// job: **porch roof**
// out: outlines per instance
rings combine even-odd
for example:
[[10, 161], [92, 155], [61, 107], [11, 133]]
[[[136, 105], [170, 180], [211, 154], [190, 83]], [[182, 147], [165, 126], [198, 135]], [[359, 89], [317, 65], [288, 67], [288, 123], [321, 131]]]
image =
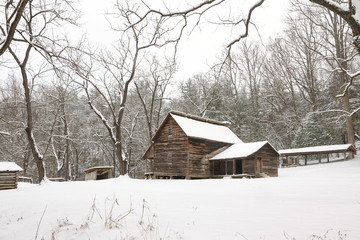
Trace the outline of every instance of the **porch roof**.
[[210, 160], [222, 160], [229, 159], [244, 158], [249, 156], [255, 153], [261, 149], [261, 148], [267, 144], [271, 146], [268, 141], [260, 141], [260, 142], [240, 143], [234, 144], [209, 159]]
[[308, 155], [312, 154], [327, 153], [334, 153], [348, 151], [352, 151], [356, 153], [356, 148], [351, 144], [340, 144], [338, 145], [330, 145], [318, 146], [301, 148], [287, 149], [279, 150], [279, 154], [283, 156]]
[[114, 166], [97, 166], [95, 167], [94, 167], [87, 169], [84, 170], [85, 173], [89, 173], [95, 171], [105, 171], [110, 170], [114, 168]]

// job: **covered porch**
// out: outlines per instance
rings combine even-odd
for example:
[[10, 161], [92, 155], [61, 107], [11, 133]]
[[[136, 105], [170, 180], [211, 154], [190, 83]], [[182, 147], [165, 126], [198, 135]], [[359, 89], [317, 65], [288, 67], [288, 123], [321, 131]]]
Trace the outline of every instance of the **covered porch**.
[[[254, 178], [256, 175], [256, 173], [248, 172], [244, 171], [244, 167], [243, 165], [249, 165], [249, 162], [248, 164], [244, 161], [250, 161], [252, 160], [238, 159], [225, 159], [223, 160], [214, 160], [210, 161], [211, 171], [212, 169], [211, 176], [213, 178], [221, 178], [225, 177], [238, 178]], [[259, 175], [261, 171], [259, 168]]]
[[253, 177], [278, 176], [278, 157], [279, 155], [275, 149], [266, 141], [256, 142], [235, 144], [209, 158], [211, 177], [215, 178], [228, 176], [234, 178]]

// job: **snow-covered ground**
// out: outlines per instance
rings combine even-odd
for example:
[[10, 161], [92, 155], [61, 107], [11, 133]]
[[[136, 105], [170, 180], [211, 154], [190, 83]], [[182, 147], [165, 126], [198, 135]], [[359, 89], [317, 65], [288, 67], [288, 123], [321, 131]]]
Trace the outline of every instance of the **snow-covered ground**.
[[73, 240], [104, 239], [110, 240], [131, 239], [244, 239], [252, 240], [259, 239], [273, 240], [287, 239], [296, 240], [315, 239], [360, 239], [360, 156], [353, 160], [292, 168], [279, 169], [279, 178], [245, 179], [192, 180], [136, 180], [124, 177], [109, 180], [81, 182], [49, 183], [41, 185], [20, 184], [18, 189], [0, 191], [0, 240], [6, 240], [53, 240]]

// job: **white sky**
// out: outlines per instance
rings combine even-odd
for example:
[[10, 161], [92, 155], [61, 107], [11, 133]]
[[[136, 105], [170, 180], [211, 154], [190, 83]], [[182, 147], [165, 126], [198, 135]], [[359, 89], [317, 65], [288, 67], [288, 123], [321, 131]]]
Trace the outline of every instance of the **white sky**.
[[[188, 78], [197, 73], [207, 71], [224, 49], [224, 45], [231, 40], [227, 36], [229, 32], [225, 33], [223, 29], [203, 24], [201, 29], [197, 28], [189, 35], [184, 36], [180, 43], [178, 54], [179, 66], [179, 70], [176, 76], [177, 80], [183, 80]], [[104, 17], [102, 13], [112, 9], [114, 1], [110, 0], [103, 1], [91, 0], [83, 0], [83, 13], [85, 24], [84, 26], [87, 30], [87, 37], [96, 43], [109, 44], [114, 38], [114, 34], [109, 31], [109, 24]], [[253, 16], [253, 21], [258, 28], [264, 42], [270, 37], [281, 33], [284, 25], [282, 20], [286, 12], [287, 7], [290, 5], [290, 0], [266, 0], [262, 7], [255, 10]], [[258, 38], [258, 34], [253, 27], [250, 33], [250, 37]], [[240, 9], [248, 0], [238, 4]]]

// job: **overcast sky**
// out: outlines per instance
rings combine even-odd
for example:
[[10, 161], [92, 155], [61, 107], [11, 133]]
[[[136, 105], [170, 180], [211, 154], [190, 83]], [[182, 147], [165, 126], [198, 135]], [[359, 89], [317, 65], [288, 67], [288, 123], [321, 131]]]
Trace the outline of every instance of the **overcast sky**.
[[[201, 29], [197, 28], [189, 35], [185, 35], [180, 44], [178, 55], [179, 65], [179, 71], [176, 77], [180, 80], [186, 79], [199, 72], [203, 72], [208, 70], [208, 66], [214, 63], [224, 48], [224, 45], [229, 42], [229, 37], [220, 29], [213, 26], [207, 27], [203, 25]], [[110, 34], [108, 22], [104, 18], [103, 13], [113, 8], [113, 0], [102, 1], [94, 0], [83, 0], [83, 15], [88, 38], [95, 43], [110, 44], [114, 34]], [[288, 0], [266, 0], [261, 8], [255, 10], [252, 20], [258, 28], [263, 41], [266, 41], [269, 37], [279, 35], [284, 28], [283, 19], [286, 11], [290, 4]], [[253, 28], [250, 34], [251, 37], [258, 38], [258, 34]], [[252, 1], [244, 0], [247, 3]]]

